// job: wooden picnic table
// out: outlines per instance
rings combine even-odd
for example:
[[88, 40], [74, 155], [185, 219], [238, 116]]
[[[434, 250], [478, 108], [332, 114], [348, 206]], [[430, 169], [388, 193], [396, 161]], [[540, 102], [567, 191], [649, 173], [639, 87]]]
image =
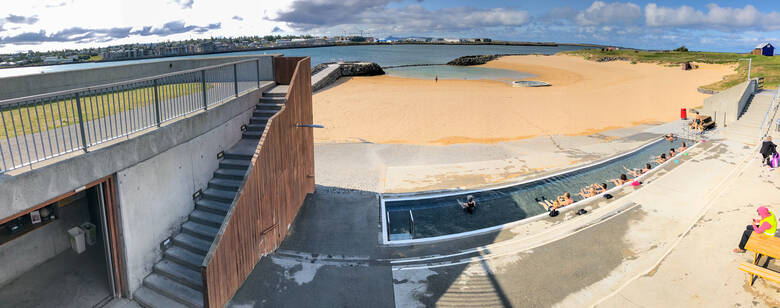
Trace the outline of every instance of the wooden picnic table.
[[[751, 286], [756, 278], [757, 275], [773, 281], [780, 283], [780, 273], [767, 268], [770, 259], [776, 259], [780, 258], [780, 238], [753, 233], [748, 240], [745, 249], [755, 253], [753, 264], [743, 263], [739, 268], [744, 271], [748, 272], [751, 276]], [[768, 257], [764, 265], [759, 265], [762, 256]]]

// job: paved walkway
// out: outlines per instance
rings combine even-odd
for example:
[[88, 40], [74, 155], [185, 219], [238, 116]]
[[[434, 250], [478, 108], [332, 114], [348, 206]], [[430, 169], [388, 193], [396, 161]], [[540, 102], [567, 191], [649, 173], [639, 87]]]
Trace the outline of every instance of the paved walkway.
[[[237, 307], [248, 305], [275, 307], [338, 306], [414, 307], [419, 306], [589, 306], [598, 304], [604, 306], [747, 305], [770, 306], [778, 293], [778, 284], [759, 282], [752, 288], [745, 287], [746, 275], [736, 269], [736, 263], [751, 256], [730, 253], [759, 202], [767, 202], [770, 207], [780, 210], [780, 173], [760, 170], [752, 149], [728, 140], [712, 140], [697, 146], [680, 165], [665, 167], [646, 179], [642, 187], [623, 189], [612, 201], [600, 201], [589, 206], [589, 214], [579, 217], [568, 211], [556, 219], [544, 220], [470, 238], [415, 246], [391, 247], [380, 245], [378, 197], [371, 191], [352, 190], [323, 185], [306, 202], [279, 251], [262, 260], [228, 306]], [[647, 128], [654, 134], [670, 127]]]

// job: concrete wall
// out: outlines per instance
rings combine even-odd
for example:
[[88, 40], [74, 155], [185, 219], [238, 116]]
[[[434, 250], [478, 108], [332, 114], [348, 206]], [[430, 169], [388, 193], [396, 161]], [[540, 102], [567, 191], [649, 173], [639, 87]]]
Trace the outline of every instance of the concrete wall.
[[[5, 284], [65, 251], [71, 248], [67, 230], [90, 220], [87, 199], [83, 198], [64, 207], [60, 208], [58, 212], [59, 218], [48, 224], [0, 246], [0, 287]], [[94, 246], [88, 246], [88, 249], [99, 249]]]
[[126, 263], [129, 287], [132, 293], [141, 285], [143, 278], [151, 272], [154, 264], [163, 256], [159, 246], [162, 241], [176, 233], [194, 207], [192, 194], [199, 189], [205, 189], [214, 172], [218, 167], [217, 153], [228, 148], [240, 140], [241, 134], [240, 127], [248, 122], [254, 108], [250, 108], [238, 116], [206, 133], [157, 155], [150, 159], [118, 172], [118, 193], [126, 252]]
[[[261, 60], [260, 66], [261, 80], [273, 80], [273, 55], [254, 55], [250, 56], [233, 56], [179, 59], [175, 58], [152, 62], [89, 69], [55, 72], [4, 78], [0, 79], [0, 100], [34, 95], [51, 92], [67, 90], [147, 77], [157, 75], [248, 59], [257, 58]], [[256, 71], [252, 73], [252, 78], [256, 76]]]
[[749, 80], [705, 99], [703, 105], [702, 113], [712, 116], [714, 120], [719, 127], [724, 127], [736, 121], [742, 113], [750, 98], [755, 93], [757, 84], [756, 80]]
[[246, 93], [235, 99], [213, 107], [206, 112], [201, 111], [186, 118], [180, 119], [126, 140], [92, 149], [87, 153], [78, 152], [75, 157], [64, 157], [60, 159], [53, 159], [51, 163], [13, 176], [0, 174], [0, 217], [7, 217], [104, 177], [138, 164], [170, 149], [209, 132], [236, 117], [245, 115], [248, 110], [252, 110], [262, 94], [262, 90], [255, 90]]

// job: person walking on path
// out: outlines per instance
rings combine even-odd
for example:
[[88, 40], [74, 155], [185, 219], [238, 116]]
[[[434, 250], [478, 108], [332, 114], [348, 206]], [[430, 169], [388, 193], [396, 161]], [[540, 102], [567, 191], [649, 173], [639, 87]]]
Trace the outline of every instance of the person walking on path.
[[738, 253], [745, 253], [745, 246], [749, 239], [754, 233], [758, 234], [762, 234], [765, 236], [775, 236], [778, 222], [775, 214], [768, 210], [766, 206], [761, 206], [756, 210], [761, 219], [760, 220], [754, 219], [752, 224], [747, 226], [742, 236], [737, 248], [732, 251]]

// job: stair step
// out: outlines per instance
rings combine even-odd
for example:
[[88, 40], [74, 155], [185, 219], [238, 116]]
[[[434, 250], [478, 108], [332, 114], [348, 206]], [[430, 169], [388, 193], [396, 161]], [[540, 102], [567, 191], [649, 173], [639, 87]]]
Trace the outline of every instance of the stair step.
[[219, 169], [214, 173], [216, 178], [228, 179], [237, 180], [243, 180], [244, 176], [245, 176], [246, 170], [230, 169]]
[[272, 89], [268, 91], [263, 93], [262, 97], [264, 98], [277, 97], [285, 97], [287, 93], [285, 92], [287, 91], [274, 91], [275, 88], [272, 88]]
[[247, 131], [260, 131], [260, 132], [264, 131], [264, 130], [266, 126], [265, 124], [250, 124], [248, 125], [247, 126]]
[[238, 191], [243, 181], [224, 179], [211, 179], [213, 180], [209, 181], [208, 187], [210, 187], [222, 190], [231, 191]]
[[262, 137], [263, 131], [247, 131], [242, 134], [242, 138], [251, 139], [261, 139]]
[[142, 286], [137, 289], [133, 295], [133, 300], [135, 301], [143, 307], [150, 308], [185, 308], [188, 307], [174, 300], [155, 291], [144, 286]]
[[230, 203], [223, 202], [219, 201], [205, 199], [201, 199], [196, 202], [196, 209], [197, 209], [219, 215], [226, 215], [228, 210], [230, 206]]
[[202, 291], [203, 283], [201, 273], [179, 264], [172, 261], [163, 259], [158, 263], [154, 265], [154, 271], [157, 273], [197, 290]]
[[263, 125], [267, 124], [269, 118], [267, 117], [254, 117], [250, 118], [250, 124], [263, 124]]
[[219, 164], [219, 168], [232, 169], [240, 169], [245, 170], [248, 168], [251, 163], [250, 161], [246, 160], [226, 159], [222, 159]]
[[190, 220], [209, 226], [216, 228], [220, 228], [224, 220], [225, 216], [223, 215], [219, 215], [196, 209], [190, 215]]
[[208, 188], [203, 191], [203, 199], [212, 200], [225, 203], [232, 204], [235, 197], [236, 193], [235, 191], [229, 191], [212, 188]]
[[258, 117], [268, 116], [270, 117], [278, 112], [278, 110], [259, 109], [256, 109], [253, 113], [254, 116], [260, 116]]
[[186, 233], [181, 233], [174, 238], [174, 245], [184, 248], [193, 252], [205, 255], [209, 250], [212, 243], [209, 241], [204, 240]]
[[168, 249], [164, 252], [164, 256], [169, 259], [175, 262], [192, 269], [198, 271], [200, 271], [201, 266], [204, 259], [205, 259], [205, 255], [198, 254], [190, 251], [183, 248], [174, 246]]
[[283, 100], [279, 100], [267, 101], [260, 100], [262, 102], [256, 105], [256, 110], [260, 109], [263, 110], [281, 110], [282, 108], [285, 104]]
[[182, 284], [163, 276], [152, 273], [144, 279], [144, 286], [153, 290], [162, 295], [164, 295], [178, 302], [190, 307], [197, 308], [203, 307], [203, 294], [199, 291]]
[[192, 221], [188, 221], [182, 225], [182, 232], [198, 237], [205, 240], [213, 241], [220, 229], [214, 227], [202, 224]]

